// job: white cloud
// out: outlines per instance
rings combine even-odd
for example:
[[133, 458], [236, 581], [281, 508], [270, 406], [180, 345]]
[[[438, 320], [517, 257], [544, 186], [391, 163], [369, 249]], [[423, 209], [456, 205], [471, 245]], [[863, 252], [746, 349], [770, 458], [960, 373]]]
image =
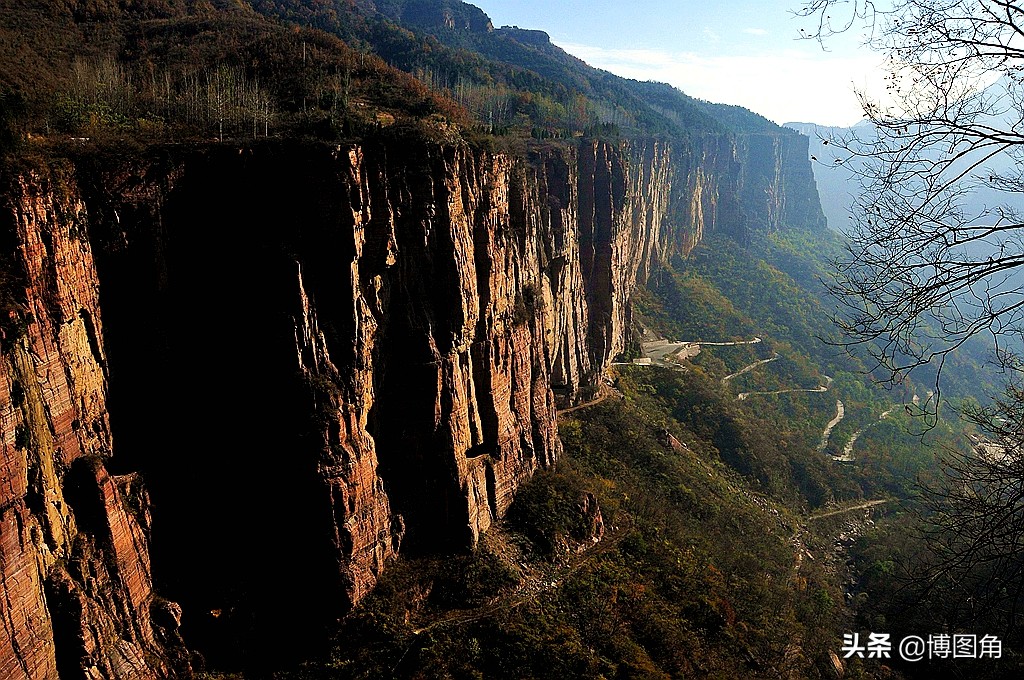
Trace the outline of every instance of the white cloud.
[[744, 106], [780, 124], [795, 121], [834, 125], [852, 125], [861, 118], [861, 111], [854, 91], [855, 87], [872, 92], [885, 92], [877, 55], [845, 57], [823, 52], [793, 50], [753, 56], [701, 56], [693, 53], [646, 49], [611, 49], [559, 42], [563, 48], [592, 65], [628, 78], [666, 82], [677, 87], [691, 96], [713, 102]]
[[721, 42], [721, 38], [716, 32], [709, 28], [705, 27], [703, 30], [703, 33], [708, 40], [712, 43], [716, 43], [716, 44]]

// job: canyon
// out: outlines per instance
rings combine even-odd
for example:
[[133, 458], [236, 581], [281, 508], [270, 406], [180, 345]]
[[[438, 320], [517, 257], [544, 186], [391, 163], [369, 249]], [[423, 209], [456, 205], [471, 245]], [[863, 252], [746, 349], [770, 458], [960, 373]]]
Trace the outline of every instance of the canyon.
[[0, 188], [0, 227], [17, 301], [4, 310], [1, 379], [0, 539], [0, 677], [187, 677], [196, 646], [209, 661], [277, 662], [283, 648], [296, 655], [321, 641], [332, 621], [367, 596], [393, 557], [467, 550], [508, 510], [519, 485], [560, 457], [555, 411], [591, 399], [605, 369], [631, 342], [631, 297], [660, 263], [688, 253], [707, 233], [824, 229], [804, 136], [780, 128], [777, 133], [694, 135], [691, 139], [585, 139], [535, 145], [522, 154], [386, 131], [351, 144], [280, 140], [251, 144], [159, 145], [131, 154], [99, 151], [20, 155]]

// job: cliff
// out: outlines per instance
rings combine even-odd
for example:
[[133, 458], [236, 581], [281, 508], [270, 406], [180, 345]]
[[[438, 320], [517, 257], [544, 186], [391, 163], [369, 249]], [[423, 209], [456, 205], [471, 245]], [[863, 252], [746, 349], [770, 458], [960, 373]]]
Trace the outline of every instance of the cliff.
[[526, 158], [408, 137], [384, 137], [346, 146], [289, 143], [156, 149], [133, 159], [82, 153], [73, 160], [23, 164], [3, 194], [3, 224], [21, 279], [3, 351], [3, 533], [0, 584], [5, 600], [0, 666], [11, 677], [52, 678], [60, 668], [84, 668], [103, 677], [167, 677], [188, 672], [177, 628], [212, 661], [266, 663], [316, 644], [331, 620], [370, 591], [390, 558], [402, 553], [464, 549], [507, 510], [521, 482], [559, 457], [555, 409], [587, 398], [628, 338], [631, 294], [661, 258], [688, 252], [706, 231], [815, 225], [817, 217], [788, 136], [770, 144], [717, 134], [686, 143], [581, 141], [578, 146], [539, 149]]
[[0, 677], [45, 679], [49, 677], [131, 678], [168, 674], [174, 665], [184, 663], [177, 633], [178, 606], [154, 596], [148, 548], [150, 513], [147, 495], [137, 474], [111, 475], [104, 465], [113, 452], [107, 396], [107, 362], [95, 264], [88, 236], [89, 219], [68, 167], [26, 169], [5, 187], [5, 210], [2, 216], [3, 237], [23, 283], [20, 310], [9, 310], [0, 362], [2, 449], [0, 460], [0, 585], [3, 597], [3, 627], [0, 636]]
[[809, 159], [809, 138], [803, 135], [783, 134], [747, 134], [737, 137], [737, 154], [740, 159], [740, 191], [750, 228], [765, 232], [773, 232], [789, 228], [812, 229], [825, 229], [826, 223]]

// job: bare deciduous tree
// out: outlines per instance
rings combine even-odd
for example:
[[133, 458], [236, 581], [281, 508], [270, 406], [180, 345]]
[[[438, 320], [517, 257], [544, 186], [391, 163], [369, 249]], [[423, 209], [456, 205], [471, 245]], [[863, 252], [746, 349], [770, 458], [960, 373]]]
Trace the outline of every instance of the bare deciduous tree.
[[989, 335], [1006, 372], [1006, 389], [987, 406], [964, 410], [982, 434], [971, 451], [947, 453], [941, 482], [921, 489], [928, 550], [915, 556], [913, 588], [943, 614], [951, 630], [969, 621], [986, 620], [1010, 630], [1018, 628], [1024, 602], [1024, 365], [1020, 359], [1024, 328], [1024, 220], [1020, 208], [1024, 184], [1024, 3], [1008, 0], [894, 0], [883, 8], [868, 1], [812, 0], [799, 13], [816, 19], [816, 29], [805, 35], [826, 42], [831, 34], [865, 27], [869, 44], [885, 53], [889, 64], [888, 91], [878, 98], [860, 94], [868, 124], [851, 134], [825, 141], [838, 148], [835, 162], [846, 165], [861, 187], [853, 208], [848, 255], [838, 264], [831, 286], [841, 306], [838, 320], [847, 344], [865, 347], [893, 381], [928, 362], [941, 366], [947, 355], [975, 336]]
[[838, 264], [831, 287], [842, 304], [837, 319], [849, 345], [863, 345], [895, 382], [917, 366], [932, 362], [940, 367], [947, 355], [975, 335], [989, 334], [1001, 348], [1024, 330], [1024, 279], [1018, 270], [1024, 263], [1024, 225], [1020, 210], [1024, 176], [1024, 10], [1019, 2], [1003, 0], [896, 0], [885, 9], [864, 1], [812, 0], [799, 13], [816, 19], [816, 29], [804, 35], [826, 42], [833, 33], [865, 27], [868, 44], [886, 54], [888, 69], [887, 92], [880, 95], [858, 93], [869, 124], [827, 141], [837, 150], [834, 162], [848, 166], [861, 187], [852, 211], [848, 256]]
[[929, 553], [919, 557], [914, 571], [918, 592], [940, 594], [947, 619], [963, 624], [981, 620], [997, 625], [1005, 632], [1020, 628], [1020, 620], [1024, 613], [1024, 417], [1024, 387], [1018, 365], [1004, 393], [989, 406], [969, 409], [966, 415], [985, 435], [970, 453], [950, 451], [945, 458], [941, 481], [922, 489], [922, 503], [927, 520], [924, 524]]

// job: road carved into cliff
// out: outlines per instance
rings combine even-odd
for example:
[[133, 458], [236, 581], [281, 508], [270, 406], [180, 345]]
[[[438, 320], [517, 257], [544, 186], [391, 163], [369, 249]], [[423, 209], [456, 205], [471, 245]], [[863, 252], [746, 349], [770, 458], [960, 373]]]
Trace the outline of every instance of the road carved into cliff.
[[[756, 344], [762, 342], [762, 338], [757, 336], [750, 340], [742, 341], [711, 342], [691, 341], [670, 341], [650, 334], [645, 337], [654, 338], [641, 343], [644, 358], [633, 362], [616, 362], [612, 365], [654, 365], [680, 370], [685, 370], [679, 363], [679, 359], [689, 359], [698, 355], [702, 346], [731, 346]], [[824, 393], [829, 391], [834, 381], [832, 377], [824, 374], [825, 384], [812, 388], [792, 388], [772, 390], [740, 392], [736, 397], [736, 401], [744, 401], [755, 395], [777, 395], [795, 393]], [[836, 415], [825, 425], [817, 451], [823, 451], [827, 447], [832, 431], [845, 417], [845, 408], [842, 400], [836, 400]], [[773, 357], [756, 361], [720, 379], [722, 385], [761, 366], [780, 359], [781, 355], [776, 351]], [[858, 431], [851, 438], [841, 456], [833, 458], [838, 461], [852, 460], [852, 448], [862, 431]], [[567, 412], [603, 400], [599, 399], [561, 412]], [[886, 417], [889, 411], [881, 417]]]
[[613, 388], [602, 383], [599, 387], [598, 395], [593, 399], [587, 402], [556, 411], [556, 415], [562, 415], [574, 412], [584, 408], [590, 407], [600, 403], [613, 396], [622, 396], [619, 392]]
[[[594, 559], [616, 548], [631, 529], [632, 523], [627, 520], [617, 527], [609, 528], [601, 540], [583, 545], [582, 550], [553, 565], [541, 565], [532, 573], [524, 578], [513, 591], [500, 596], [485, 604], [469, 610], [463, 610], [439, 619], [412, 631], [415, 638], [409, 649], [403, 654], [403, 659], [422, 637], [422, 634], [444, 626], [454, 626], [479, 621], [516, 607], [536, 598], [543, 593], [554, 590], [567, 578]], [[400, 659], [396, 668], [402, 663]]]

